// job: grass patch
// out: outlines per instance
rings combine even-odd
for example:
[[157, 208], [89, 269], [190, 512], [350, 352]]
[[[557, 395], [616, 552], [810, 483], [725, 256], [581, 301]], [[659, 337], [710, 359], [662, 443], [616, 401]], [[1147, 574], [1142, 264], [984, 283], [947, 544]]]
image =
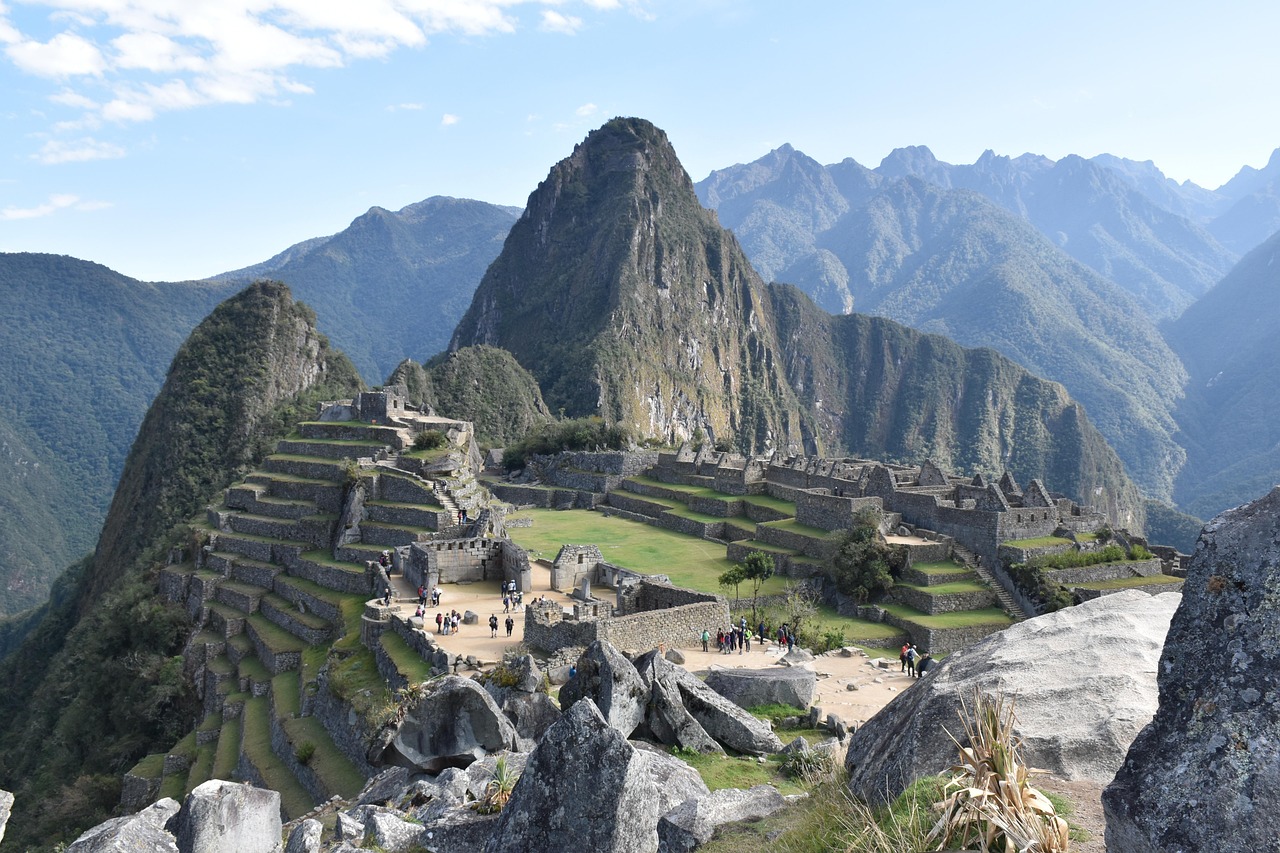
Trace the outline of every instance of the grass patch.
[[187, 782], [189, 771], [179, 771], [166, 776], [162, 782], [157, 796], [160, 800], [167, 797], [181, 802], [185, 796]]
[[239, 676], [246, 678], [252, 683], [261, 684], [270, 682], [272, 677], [262, 662], [255, 656], [250, 656], [241, 660], [238, 666], [239, 670]]
[[392, 631], [385, 631], [380, 636], [379, 643], [400, 673], [411, 684], [417, 684], [429, 679], [431, 674], [431, 667], [415, 652], [411, 649], [399, 635]]
[[297, 748], [306, 743], [314, 744], [314, 749], [306, 765], [317, 775], [330, 795], [337, 794], [345, 798], [351, 798], [360, 792], [366, 781], [363, 775], [345, 755], [336, 747], [321, 723], [314, 717], [302, 717], [284, 722], [285, 731], [291, 746]]
[[245, 704], [243, 719], [243, 751], [262, 776], [268, 787], [280, 793], [282, 810], [291, 820], [309, 811], [313, 806], [311, 797], [289, 769], [282, 763], [272, 750], [270, 739], [269, 710], [266, 697], [254, 697]]
[[980, 582], [965, 580], [927, 586], [918, 586], [900, 583], [895, 586], [929, 595], [943, 595], [989, 591], [989, 587]]
[[253, 631], [254, 635], [274, 653], [278, 654], [284, 652], [302, 652], [308, 645], [260, 614], [252, 614], [246, 620], [246, 626]]
[[297, 672], [284, 672], [271, 679], [271, 691], [276, 714], [279, 719], [287, 719], [298, 716], [300, 712], [300, 698], [299, 677]]
[[224, 722], [217, 744], [211, 772], [211, 778], [229, 780], [234, 772], [239, 757], [242, 720], [235, 718]]
[[942, 576], [954, 574], [972, 574], [972, 569], [951, 561], [931, 562], [911, 563], [910, 568], [921, 573], [932, 576]]
[[213, 777], [210, 775], [214, 761], [215, 749], [211, 744], [200, 748], [195, 759], [188, 772], [184, 790], [184, 796], [190, 793], [194, 788]]
[[166, 753], [157, 753], [146, 756], [137, 762], [129, 772], [132, 775], [144, 778], [155, 779], [161, 777]]
[[1136, 576], [1107, 580], [1067, 584], [1071, 588], [1077, 588], [1097, 590], [1133, 588], [1151, 585], [1170, 584], [1178, 581], [1181, 579], [1168, 575], [1159, 575], [1150, 577]]
[[1002, 544], [1015, 548], [1028, 549], [1043, 548], [1057, 546], [1068, 546], [1074, 544], [1069, 540], [1061, 537], [1049, 536], [1040, 537], [1016, 540], [1008, 540]]
[[808, 712], [807, 708], [800, 708], [778, 703], [755, 706], [747, 709], [749, 713], [763, 720], [770, 721], [777, 730], [782, 719], [796, 716], [807, 717]]
[[822, 540], [842, 536], [842, 531], [829, 531], [802, 524], [793, 518], [761, 523], [763, 526], [786, 531], [811, 538]]
[[677, 756], [696, 770], [711, 791], [729, 788], [748, 788], [761, 784], [772, 784], [784, 794], [800, 793], [803, 789], [801, 784], [785, 776], [780, 770], [781, 762], [772, 756], [762, 764], [752, 757], [738, 757], [719, 754], [705, 755], [701, 754], [689, 755], [683, 753]]

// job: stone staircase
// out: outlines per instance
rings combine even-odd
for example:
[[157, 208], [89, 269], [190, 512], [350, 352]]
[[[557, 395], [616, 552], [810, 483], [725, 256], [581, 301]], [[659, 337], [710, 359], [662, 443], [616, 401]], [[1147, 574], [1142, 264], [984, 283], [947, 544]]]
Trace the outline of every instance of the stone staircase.
[[1017, 601], [978, 559], [973, 553], [959, 544], [953, 543], [952, 548], [953, 556], [971, 570], [984, 583], [994, 592], [1001, 608], [1016, 623], [1035, 615], [1026, 613]]

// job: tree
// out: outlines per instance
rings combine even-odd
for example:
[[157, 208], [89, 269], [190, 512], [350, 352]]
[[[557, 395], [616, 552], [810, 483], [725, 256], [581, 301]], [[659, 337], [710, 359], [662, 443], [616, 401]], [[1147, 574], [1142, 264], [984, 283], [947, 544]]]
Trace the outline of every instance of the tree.
[[728, 588], [732, 587], [734, 591], [735, 604], [739, 598], [738, 591], [738, 586], [748, 579], [742, 564], [735, 564], [719, 576], [719, 585], [727, 590]]
[[788, 583], [784, 591], [785, 610], [787, 614], [792, 632], [799, 636], [802, 624], [817, 613], [820, 600], [819, 592], [807, 583]]
[[775, 564], [773, 556], [761, 551], [753, 551], [747, 555], [739, 566], [742, 570], [745, 579], [751, 581], [752, 587], [752, 623], [755, 624], [757, 620], [757, 601], [759, 592], [762, 586], [775, 573]]
[[857, 518], [853, 527], [847, 531], [829, 562], [828, 573], [840, 592], [851, 597], [858, 603], [862, 603], [891, 589], [894, 583], [892, 568], [901, 560], [878, 536], [878, 514], [864, 513]]

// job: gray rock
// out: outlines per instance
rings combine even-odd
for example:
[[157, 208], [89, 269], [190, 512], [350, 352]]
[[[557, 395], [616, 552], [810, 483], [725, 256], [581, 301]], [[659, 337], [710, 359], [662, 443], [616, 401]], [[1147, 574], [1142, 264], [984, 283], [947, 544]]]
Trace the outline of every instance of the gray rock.
[[570, 679], [570, 673], [571, 667], [567, 665], [550, 667], [547, 671], [548, 680], [554, 686], [565, 685]]
[[671, 663], [679, 665], [684, 665], [686, 662], [686, 658], [684, 654], [681, 650], [674, 648], [670, 648], [665, 652], [664, 657]]
[[735, 704], [722, 696], [685, 670], [676, 668], [675, 673], [680, 696], [687, 711], [709, 735], [722, 745], [738, 752], [755, 755], [764, 755], [778, 752], [782, 747], [782, 743], [767, 722], [757, 719]]
[[479, 623], [479, 615], [472, 611], [468, 610], [464, 612], [462, 619], [462, 623], [468, 625], [474, 625]]
[[1275, 700], [1280, 671], [1280, 513], [1279, 486], [1259, 500], [1220, 514], [1205, 526], [1189, 567], [1180, 605], [1172, 618], [1158, 670], [1158, 712], [1132, 743], [1122, 765], [1102, 795], [1108, 849], [1138, 852], [1183, 850], [1246, 851], [1280, 851], [1276, 827], [1280, 803], [1280, 708]]
[[807, 722], [809, 728], [817, 728], [821, 719], [823, 718], [823, 711], [821, 707], [817, 706], [812, 706], [809, 708]]
[[570, 707], [536, 747], [485, 849], [489, 853], [523, 853], [536, 850], [592, 851], [596, 853], [652, 853], [657, 850], [658, 791], [648, 772], [646, 760], [604, 718], [593, 702], [578, 701]]
[[516, 734], [513, 726], [484, 689], [473, 680], [457, 676], [447, 676], [435, 682], [429, 682], [425, 694], [406, 714], [380, 758], [380, 762], [433, 773], [452, 767], [464, 768], [485, 754], [516, 747]]
[[544, 676], [535, 659], [530, 654], [520, 656], [507, 667], [517, 678], [513, 689], [528, 693], [540, 692], [543, 687]]
[[786, 755], [804, 754], [813, 751], [807, 740], [803, 737], [797, 737], [783, 748], [782, 753]]
[[811, 651], [797, 647], [793, 649], [779, 659], [779, 663], [784, 663], [792, 665], [803, 663], [812, 662], [815, 658]]
[[181, 810], [168, 824], [181, 853], [270, 853], [279, 849], [282, 830], [279, 793], [247, 784], [220, 780], [210, 780], [196, 787], [186, 798]]
[[431, 853], [476, 853], [484, 848], [493, 833], [499, 819], [499, 814], [483, 815], [470, 806], [459, 806], [445, 812], [424, 828], [422, 839], [423, 846]]
[[591, 698], [605, 719], [626, 738], [644, 721], [649, 692], [637, 673], [635, 666], [610, 643], [598, 640], [592, 643], [578, 660], [576, 676], [561, 688], [560, 697], [561, 708], [567, 709], [583, 698]]
[[7, 823], [12, 811], [12, 806], [14, 802], [14, 795], [8, 791], [0, 790], [0, 841], [2, 841]]
[[334, 830], [334, 837], [339, 840], [353, 842], [357, 847], [363, 846], [366, 830], [363, 820], [346, 813], [341, 812], [336, 815]]
[[947, 732], [962, 732], [957, 711], [976, 689], [990, 696], [1002, 694], [1013, 700], [1027, 763], [1067, 779], [1105, 783], [1114, 775], [1132, 739], [1155, 711], [1155, 666], [1178, 595], [1153, 596], [1129, 590], [1019, 623], [947, 657], [926, 680], [915, 682], [851, 735], [845, 761], [853, 794], [876, 804], [898, 796], [914, 779], [943, 772], [955, 761], [956, 751]]
[[319, 821], [312, 819], [306, 819], [296, 826], [290, 835], [284, 853], [316, 853], [320, 850], [323, 827]]
[[688, 800], [662, 817], [658, 826], [660, 853], [686, 853], [710, 841], [718, 827], [728, 824], [767, 817], [785, 806], [786, 801], [773, 785], [759, 785], [748, 790], [734, 789], [722, 789], [701, 798]]
[[813, 699], [816, 688], [816, 677], [814, 672], [803, 667], [775, 668], [765, 669], [715, 669], [708, 675], [705, 684], [743, 708], [750, 708], [768, 704], [782, 704], [797, 708], [807, 708]]
[[561, 716], [561, 710], [550, 696], [544, 693], [521, 693], [512, 691], [501, 705], [501, 709], [511, 722], [520, 741], [519, 746], [522, 751], [528, 751]]
[[172, 835], [165, 827], [179, 811], [179, 804], [171, 798], [164, 798], [135, 814], [110, 820], [88, 830], [78, 837], [67, 849], [66, 853], [177, 853], [178, 848]]
[[527, 764], [529, 754], [520, 752], [506, 752], [499, 755], [487, 756], [471, 765], [465, 772], [467, 778], [466, 789], [470, 798], [477, 801], [483, 799], [486, 794], [490, 782], [494, 777], [498, 757], [505, 757], [508, 771], [518, 777], [522, 774]]
[[833, 734], [837, 739], [843, 739], [848, 732], [848, 728], [842, 718], [830, 712], [826, 717], [825, 728]]
[[642, 742], [632, 742], [638, 753], [638, 759], [658, 790], [658, 814], [663, 815], [686, 800], [705, 796], [710, 792], [699, 773], [684, 761], [650, 744]]
[[355, 799], [356, 805], [394, 805], [404, 797], [410, 787], [410, 770], [403, 767], [391, 767], [382, 771], [368, 781]]
[[409, 822], [397, 815], [389, 812], [381, 811], [370, 815], [366, 822], [366, 840], [389, 853], [398, 853], [409, 848], [422, 846], [423, 838], [425, 831], [422, 825]]
[[676, 668], [655, 650], [638, 658], [636, 662], [637, 671], [642, 681], [648, 686], [650, 693], [645, 722], [650, 734], [661, 743], [671, 746], [692, 749], [705, 754], [722, 753], [722, 748], [701, 726], [685, 708], [679, 689]]

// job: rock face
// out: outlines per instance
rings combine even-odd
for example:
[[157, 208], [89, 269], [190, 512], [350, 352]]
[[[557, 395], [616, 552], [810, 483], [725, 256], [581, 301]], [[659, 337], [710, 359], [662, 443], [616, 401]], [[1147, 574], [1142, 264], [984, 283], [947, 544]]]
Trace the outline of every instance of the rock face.
[[1022, 622], [950, 656], [927, 678], [915, 683], [853, 734], [845, 757], [853, 794], [874, 803], [894, 798], [918, 777], [943, 772], [954, 760], [955, 748], [946, 731], [961, 732], [957, 711], [975, 690], [1012, 697], [1028, 763], [1068, 779], [1085, 779], [1103, 783], [1110, 780], [1134, 737], [1156, 711], [1155, 671], [1168, 625], [1180, 597], [1174, 593], [1153, 596], [1131, 590]]
[[487, 853], [522, 853], [533, 850], [592, 851], [596, 853], [652, 853], [657, 850], [658, 791], [636, 749], [615, 729], [608, 724], [593, 702], [579, 701], [570, 707], [534, 750], [485, 849]]
[[491, 677], [484, 682], [484, 687], [512, 723], [518, 736], [529, 749], [559, 717], [561, 712], [549, 695], [542, 692], [544, 677], [536, 662], [530, 655], [524, 655], [512, 663], [495, 670], [505, 677], [501, 680]]
[[636, 668], [641, 678], [651, 691], [645, 721], [652, 737], [666, 745], [692, 749], [704, 753], [723, 753], [722, 748], [698, 723], [684, 706], [679, 689], [676, 668], [665, 659], [656, 649], [636, 659]]
[[705, 684], [743, 708], [750, 708], [768, 704], [782, 704], [803, 709], [811, 705], [816, 687], [816, 674], [812, 671], [799, 666], [786, 668], [756, 669], [720, 669], [711, 671]]
[[780, 752], [783, 745], [768, 723], [756, 718], [706, 685], [695, 676], [682, 669], [675, 669], [679, 693], [685, 708], [707, 734], [726, 747], [745, 754], [764, 755]]
[[279, 850], [282, 830], [279, 793], [245, 784], [214, 779], [201, 784], [188, 795], [180, 811], [170, 822], [168, 827], [175, 837], [179, 853], [272, 853]]
[[562, 708], [568, 708], [583, 698], [591, 698], [607, 722], [628, 738], [644, 720], [649, 691], [631, 662], [608, 642], [598, 640], [592, 643], [578, 660], [576, 676], [561, 688], [560, 703]]
[[1159, 709], [1153, 721], [1137, 736], [1113, 782], [1103, 793], [1108, 849], [1147, 853], [1151, 851], [1280, 851], [1276, 830], [1280, 799], [1280, 658], [1280, 491], [1279, 486], [1262, 499], [1219, 515], [1205, 527], [1189, 569], [1180, 606], [1172, 619], [1159, 668]]
[[485, 690], [474, 681], [458, 676], [448, 676], [435, 683], [407, 714], [381, 757], [383, 762], [436, 774], [449, 767], [464, 768], [488, 753], [517, 747], [515, 729]]
[[7, 791], [0, 790], [0, 841], [3, 841], [4, 831], [10, 816], [14, 800], [13, 794]]
[[[136, 814], [107, 821], [85, 832], [67, 849], [67, 853], [177, 853], [178, 849], [173, 837], [165, 828], [166, 824], [179, 812], [179, 803], [166, 797]], [[277, 844], [279, 839], [279, 818], [277, 810]]]
[[637, 757], [658, 790], [658, 814], [663, 815], [687, 800], [698, 799], [707, 796], [710, 791], [698, 772], [686, 762], [643, 741], [631, 742], [637, 750]]

